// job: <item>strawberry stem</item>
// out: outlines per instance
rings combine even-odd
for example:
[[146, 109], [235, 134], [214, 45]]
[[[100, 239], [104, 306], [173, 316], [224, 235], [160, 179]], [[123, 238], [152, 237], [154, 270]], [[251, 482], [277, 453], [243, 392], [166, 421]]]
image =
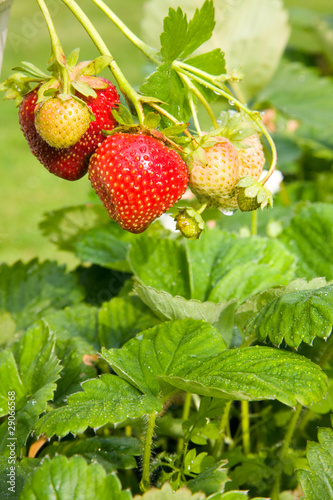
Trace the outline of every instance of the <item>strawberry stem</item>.
[[66, 58], [59, 39], [57, 34], [51, 17], [48, 9], [44, 1], [45, 0], [36, 0], [41, 10], [47, 25], [48, 30], [50, 35], [52, 51], [52, 55], [59, 64], [64, 67], [66, 64]]
[[36, 0], [41, 10], [47, 26], [49, 33], [51, 41], [51, 52], [52, 50], [50, 61], [54, 58], [56, 62], [56, 70], [59, 70], [61, 77], [60, 79], [61, 83], [61, 93], [66, 94], [70, 94], [70, 81], [66, 64], [66, 58], [50, 14], [44, 0]]
[[123, 95], [134, 105], [140, 124], [143, 125], [144, 121], [144, 114], [142, 104], [139, 96], [130, 84], [120, 69], [107, 47], [102, 38], [90, 20], [84, 12], [74, 0], [62, 0], [63, 3], [69, 8], [88, 34], [102, 55], [106, 55], [112, 58], [112, 59], [109, 65], [111, 71]]
[[120, 30], [140, 51], [153, 62], [160, 65], [160, 62], [157, 56], [158, 54], [158, 50], [151, 47], [144, 42], [133, 33], [118, 17], [102, 0], [92, 0], [95, 5], [99, 7], [106, 15]]
[[[193, 94], [200, 100], [208, 114], [210, 118], [215, 129], [219, 128], [216, 118], [209, 104], [202, 94], [199, 90], [185, 74], [179, 73], [179, 75], [184, 82]], [[196, 126], [197, 130], [199, 129]], [[198, 134], [201, 135], [201, 133]]]

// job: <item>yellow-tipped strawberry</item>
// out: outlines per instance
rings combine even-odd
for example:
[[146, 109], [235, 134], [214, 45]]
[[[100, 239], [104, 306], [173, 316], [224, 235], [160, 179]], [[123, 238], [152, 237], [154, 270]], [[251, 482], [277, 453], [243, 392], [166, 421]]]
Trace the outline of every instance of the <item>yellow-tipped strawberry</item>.
[[40, 136], [51, 146], [58, 149], [67, 148], [74, 145], [78, 142], [88, 129], [91, 121], [91, 112], [85, 103], [74, 97], [69, 95], [67, 96], [59, 96], [50, 98], [43, 101], [37, 106], [35, 113], [35, 127]]

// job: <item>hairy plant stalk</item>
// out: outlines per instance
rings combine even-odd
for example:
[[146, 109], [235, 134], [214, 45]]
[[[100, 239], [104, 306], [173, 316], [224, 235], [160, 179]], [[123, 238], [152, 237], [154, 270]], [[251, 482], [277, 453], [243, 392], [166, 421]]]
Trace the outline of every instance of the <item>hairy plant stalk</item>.
[[147, 427], [144, 441], [143, 456], [142, 458], [143, 462], [143, 471], [142, 478], [140, 484], [140, 488], [142, 492], [147, 492], [150, 488], [150, 464], [152, 444], [155, 425], [157, 414], [153, 413], [148, 416], [148, 423]]

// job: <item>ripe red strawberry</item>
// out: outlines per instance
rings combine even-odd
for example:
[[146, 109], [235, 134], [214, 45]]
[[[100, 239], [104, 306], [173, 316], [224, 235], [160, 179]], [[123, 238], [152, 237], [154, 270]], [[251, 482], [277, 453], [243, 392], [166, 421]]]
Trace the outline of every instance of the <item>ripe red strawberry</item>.
[[35, 127], [40, 136], [51, 146], [57, 148], [67, 148], [76, 144], [88, 129], [91, 119], [88, 107], [81, 101], [67, 95], [67, 99], [56, 97], [47, 99], [37, 106], [35, 113]]
[[44, 166], [47, 170], [61, 178], [68, 180], [77, 180], [87, 173], [90, 157], [100, 143], [106, 139], [106, 137], [101, 130], [110, 130], [114, 128], [117, 123], [114, 118], [111, 111], [119, 102], [119, 96], [114, 86], [105, 79], [100, 79], [108, 83], [108, 87], [104, 89], [96, 89], [97, 98], [87, 97], [77, 94], [81, 99], [85, 101], [95, 116], [96, 120], [91, 122], [87, 131], [75, 145], [64, 149], [57, 149], [49, 145], [37, 132], [34, 121], [35, 117], [35, 110], [37, 99], [37, 91], [36, 89], [28, 93], [24, 98], [19, 109], [19, 120], [22, 131], [27, 141], [31, 151]]
[[204, 158], [194, 154], [190, 171], [190, 175], [189, 186], [194, 193], [201, 202], [227, 210], [234, 210], [238, 208], [236, 183], [244, 176], [250, 176], [257, 180], [261, 174], [265, 160], [262, 147], [258, 135], [253, 135], [242, 141], [251, 147], [237, 151], [237, 150], [229, 140], [223, 137], [214, 137], [210, 139], [218, 141], [214, 145], [204, 148]]
[[104, 141], [91, 158], [89, 169], [89, 178], [94, 189], [106, 208], [110, 217], [118, 222], [122, 228], [133, 233], [141, 233], [158, 217], [170, 208], [174, 203], [178, 201], [185, 191], [188, 183], [188, 172], [185, 164], [178, 153], [170, 149], [161, 141], [151, 136], [143, 134], [115, 133]]

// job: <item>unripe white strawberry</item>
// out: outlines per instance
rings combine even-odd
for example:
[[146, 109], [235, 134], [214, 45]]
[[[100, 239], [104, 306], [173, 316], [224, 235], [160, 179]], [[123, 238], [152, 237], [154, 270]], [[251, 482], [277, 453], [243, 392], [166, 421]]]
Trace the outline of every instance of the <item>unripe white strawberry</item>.
[[257, 181], [261, 174], [265, 160], [261, 143], [258, 135], [254, 134], [241, 141], [250, 147], [237, 150], [230, 140], [223, 137], [210, 137], [210, 141], [206, 146], [200, 147], [200, 154], [194, 152], [189, 163], [190, 175], [189, 186], [200, 202], [213, 206], [227, 210], [234, 210], [238, 208], [237, 195], [237, 189], [236, 185], [241, 178], [245, 176], [250, 176]]

